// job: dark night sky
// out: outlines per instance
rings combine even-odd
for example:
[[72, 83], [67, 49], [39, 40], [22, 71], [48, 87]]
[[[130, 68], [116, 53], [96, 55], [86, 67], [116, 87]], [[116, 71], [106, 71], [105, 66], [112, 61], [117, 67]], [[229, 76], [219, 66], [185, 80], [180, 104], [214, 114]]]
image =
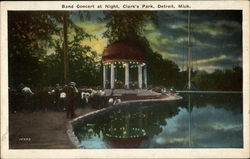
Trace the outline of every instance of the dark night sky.
[[[191, 39], [192, 45], [191, 49], [194, 68], [197, 68], [201, 70], [205, 70], [210, 72], [216, 69], [229, 69], [235, 66], [242, 66], [242, 12], [239, 10], [191, 10]], [[158, 26], [148, 22], [144, 33], [150, 43], [151, 47], [165, 58], [175, 61], [179, 66], [181, 68], [186, 65], [184, 61], [187, 55], [187, 31], [188, 11], [174, 10], [176, 11], [157, 11]], [[97, 20], [97, 17], [102, 17], [103, 15], [101, 11], [91, 11], [92, 20], [82, 22], [74, 18], [73, 19], [88, 32], [96, 35], [99, 39], [90, 41], [86, 40], [82, 43], [92, 46], [101, 56], [103, 50], [107, 44], [107, 39], [103, 38], [102, 33], [106, 30], [105, 23]]]

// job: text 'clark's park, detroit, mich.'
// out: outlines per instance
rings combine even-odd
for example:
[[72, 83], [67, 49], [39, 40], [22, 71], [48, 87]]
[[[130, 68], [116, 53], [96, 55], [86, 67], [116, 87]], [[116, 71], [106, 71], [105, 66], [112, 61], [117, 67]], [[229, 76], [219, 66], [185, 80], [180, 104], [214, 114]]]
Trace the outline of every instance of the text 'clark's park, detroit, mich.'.
[[183, 9], [187, 8], [191, 8], [191, 6], [187, 4], [180, 4], [176, 5], [172, 4], [154, 4], [156, 5], [150, 4], [146, 4], [138, 5], [132, 4], [134, 5], [129, 4], [119, 5], [99, 5], [91, 4], [93, 5], [79, 4], [72, 4], [70, 5], [62, 4], [62, 8], [68, 8], [73, 9], [71, 8], [92, 9], [167, 9], [183, 8]]

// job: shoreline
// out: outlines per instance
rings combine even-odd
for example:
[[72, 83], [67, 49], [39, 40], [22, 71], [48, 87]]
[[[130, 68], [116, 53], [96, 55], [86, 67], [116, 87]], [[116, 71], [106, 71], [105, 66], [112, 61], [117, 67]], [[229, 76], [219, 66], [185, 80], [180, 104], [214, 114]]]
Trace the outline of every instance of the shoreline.
[[72, 143], [77, 149], [83, 148], [85, 148], [81, 146], [79, 141], [75, 134], [74, 133], [73, 129], [73, 125], [81, 119], [87, 117], [94, 115], [96, 115], [98, 113], [106, 111], [112, 109], [119, 108], [123, 106], [125, 106], [121, 104], [129, 103], [140, 102], [157, 101], [168, 101], [181, 100], [182, 98], [181, 96], [177, 95], [173, 95], [171, 96], [167, 96], [163, 98], [154, 98], [150, 99], [144, 98], [146, 99], [133, 100], [129, 100], [123, 101], [114, 105], [104, 108], [79, 116], [78, 117], [73, 119], [69, 121], [68, 122], [66, 126], [67, 130], [67, 133], [69, 138]]

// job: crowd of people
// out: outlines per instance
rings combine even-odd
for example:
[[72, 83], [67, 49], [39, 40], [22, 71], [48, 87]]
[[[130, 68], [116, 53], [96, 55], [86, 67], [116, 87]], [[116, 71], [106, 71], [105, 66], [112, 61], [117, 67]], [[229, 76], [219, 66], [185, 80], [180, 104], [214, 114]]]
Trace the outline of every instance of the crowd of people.
[[42, 110], [49, 110], [66, 111], [67, 118], [74, 118], [75, 114], [74, 110], [78, 107], [82, 108], [86, 107], [90, 107], [98, 109], [104, 108], [104, 107], [108, 106], [108, 97], [106, 97], [104, 91], [100, 90], [97, 90], [89, 88], [77, 88], [75, 82], [70, 82], [69, 84], [62, 86], [58, 84], [54, 87], [49, 87], [31, 88], [21, 83], [17, 88], [9, 88], [9, 108], [10, 112], [14, 113], [20, 111], [24, 112]]
[[[63, 86], [56, 83], [55, 87], [49, 87], [31, 88], [21, 83], [17, 88], [9, 88], [9, 109], [11, 113], [20, 112], [30, 112], [39, 110], [43, 110], [48, 111], [46, 110], [66, 111], [67, 118], [75, 118], [75, 110], [78, 106], [80, 108], [89, 107], [99, 109], [106, 107], [115, 105], [121, 102], [121, 99], [113, 96], [113, 92], [110, 96], [106, 96], [104, 91], [99, 89], [85, 88], [77, 88], [76, 84], [75, 82], [71, 82]], [[167, 89], [163, 87], [156, 87], [152, 90], [166, 96], [169, 95], [175, 95], [176, 93], [175, 89], [171, 88], [172, 89]]]

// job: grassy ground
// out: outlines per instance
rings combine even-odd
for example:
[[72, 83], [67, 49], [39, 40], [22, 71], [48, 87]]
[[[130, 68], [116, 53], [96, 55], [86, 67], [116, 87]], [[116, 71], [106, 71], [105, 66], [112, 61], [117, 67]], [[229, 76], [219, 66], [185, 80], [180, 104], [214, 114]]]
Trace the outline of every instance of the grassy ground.
[[[66, 130], [66, 124], [70, 119], [66, 119], [66, 112], [60, 111], [62, 112], [56, 111], [35, 111], [37, 112], [27, 113], [21, 112], [13, 113], [9, 114], [9, 148], [12, 149], [70, 149], [74, 148], [73, 144], [70, 141], [67, 135]], [[77, 116], [82, 115], [95, 110], [88, 108], [82, 109], [78, 108], [75, 112], [76, 112]]]

